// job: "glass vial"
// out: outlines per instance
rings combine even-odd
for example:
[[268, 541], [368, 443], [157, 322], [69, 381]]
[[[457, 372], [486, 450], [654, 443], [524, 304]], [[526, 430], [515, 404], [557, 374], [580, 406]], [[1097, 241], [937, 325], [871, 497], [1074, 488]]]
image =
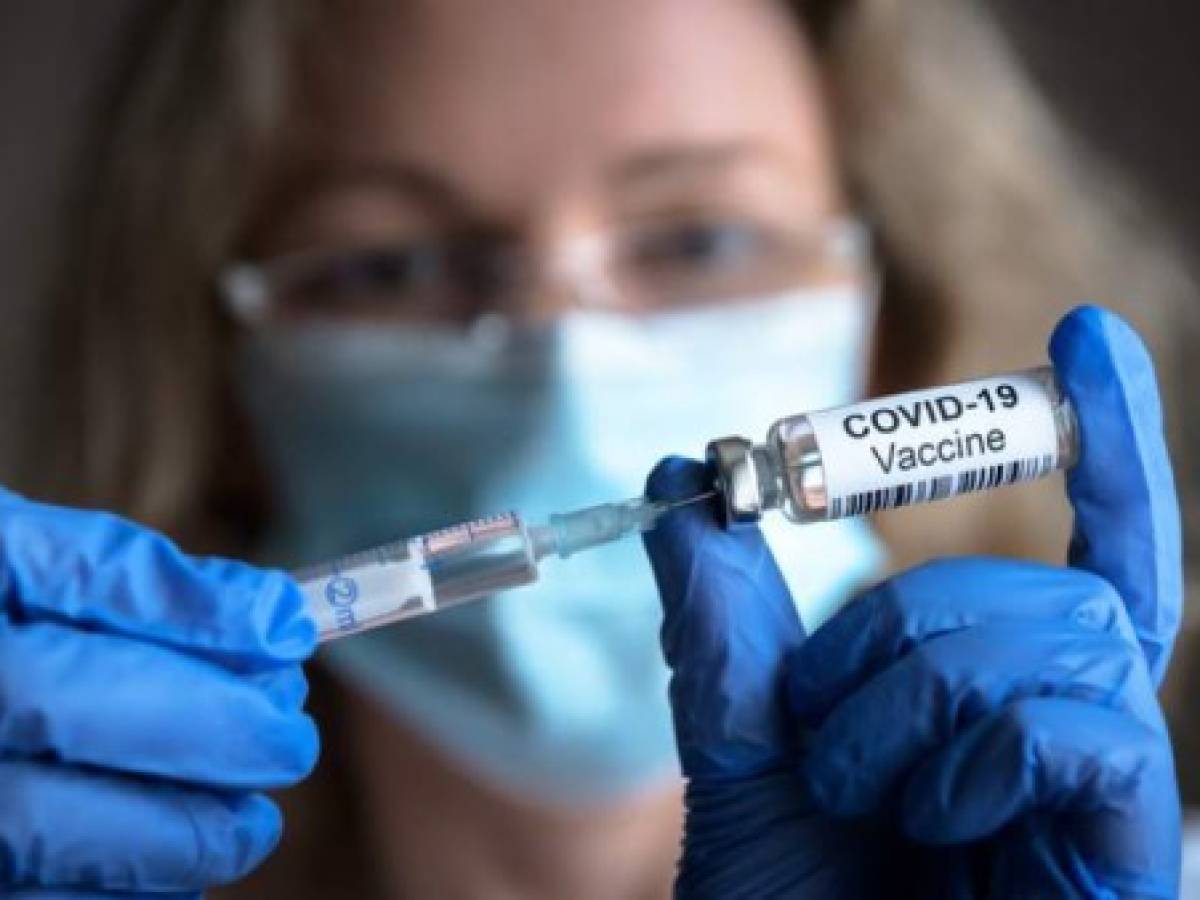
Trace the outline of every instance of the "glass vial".
[[757, 444], [738, 436], [711, 441], [707, 451], [730, 523], [756, 522], [766, 510], [779, 509], [795, 523], [825, 521], [936, 500], [1038, 478], [1074, 464], [1079, 450], [1075, 413], [1050, 366], [865, 401], [849, 406], [783, 418], [772, 425], [764, 443]]

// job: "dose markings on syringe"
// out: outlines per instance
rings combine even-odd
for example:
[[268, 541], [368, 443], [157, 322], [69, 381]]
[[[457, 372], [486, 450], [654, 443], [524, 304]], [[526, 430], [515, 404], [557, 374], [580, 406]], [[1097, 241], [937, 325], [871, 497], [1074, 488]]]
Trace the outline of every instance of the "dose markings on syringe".
[[515, 514], [508, 512], [459, 524], [427, 534], [421, 539], [426, 553], [432, 555], [457, 550], [468, 545], [476, 538], [517, 531], [520, 527]]
[[317, 622], [321, 638], [344, 635], [435, 610], [436, 602], [429, 573], [425, 563], [422, 539], [417, 538], [354, 554], [325, 565], [295, 573], [295, 577]]

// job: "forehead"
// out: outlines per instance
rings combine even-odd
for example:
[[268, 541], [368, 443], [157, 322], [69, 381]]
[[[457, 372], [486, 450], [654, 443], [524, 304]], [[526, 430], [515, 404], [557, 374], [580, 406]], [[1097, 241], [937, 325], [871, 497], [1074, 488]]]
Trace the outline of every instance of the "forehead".
[[496, 202], [583, 180], [627, 155], [692, 142], [756, 141], [773, 146], [816, 174], [826, 164], [825, 131], [815, 74], [800, 34], [778, 4], [764, 0], [601, 0], [361, 0], [338, 5], [313, 54], [311, 109], [316, 113], [321, 154], [371, 160], [399, 157], [420, 166], [451, 173], [477, 195], [493, 195]]

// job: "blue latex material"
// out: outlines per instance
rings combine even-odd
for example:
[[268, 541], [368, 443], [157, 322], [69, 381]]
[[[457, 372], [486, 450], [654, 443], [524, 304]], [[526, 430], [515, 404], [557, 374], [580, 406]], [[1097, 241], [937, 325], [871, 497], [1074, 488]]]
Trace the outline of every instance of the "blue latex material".
[[299, 663], [314, 650], [316, 635], [297, 588], [280, 572], [265, 572], [235, 562], [187, 557], [162, 537], [112, 515], [41, 506], [0, 490], [0, 849], [0, 896], [29, 897], [191, 895], [245, 875], [269, 853], [280, 837], [280, 813], [260, 791], [293, 784], [313, 767], [318, 747], [315, 726], [302, 710], [307, 688]]
[[[871, 589], [806, 639], [774, 562], [756, 530], [723, 531], [710, 507], [696, 506], [675, 510], [645, 540], [664, 602], [663, 648], [673, 674], [670, 689], [679, 752], [688, 783], [686, 829], [676, 893], [682, 897], [1174, 897], [1178, 887], [1180, 816], [1171, 752], [1154, 689], [1166, 666], [1181, 611], [1180, 538], [1177, 507], [1150, 360], [1129, 326], [1103, 310], [1086, 306], [1065, 317], [1051, 340], [1051, 357], [1079, 416], [1083, 455], [1066, 482], [1076, 516], [1069, 567], [987, 558], [946, 559], [910, 570]], [[668, 459], [650, 476], [648, 495], [658, 500], [686, 496], [708, 482], [698, 464]]]

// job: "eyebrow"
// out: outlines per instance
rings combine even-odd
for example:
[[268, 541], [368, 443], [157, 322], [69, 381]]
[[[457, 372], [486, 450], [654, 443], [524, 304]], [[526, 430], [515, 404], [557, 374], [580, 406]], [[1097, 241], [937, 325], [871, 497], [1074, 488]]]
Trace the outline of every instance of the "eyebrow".
[[[320, 160], [301, 164], [285, 182], [271, 205], [273, 217], [283, 217], [316, 194], [358, 187], [386, 190], [420, 206], [431, 215], [450, 218], [467, 214], [472, 205], [469, 199], [449, 178], [430, 167], [407, 160]], [[607, 167], [603, 174], [604, 182], [618, 188], [643, 187], [657, 182], [704, 177], [717, 170], [725, 169], [752, 158], [777, 159], [778, 155], [767, 145], [750, 140], [737, 140], [709, 144], [689, 143], [667, 144], [636, 150]]]
[[302, 167], [289, 179], [278, 206], [285, 214], [287, 209], [309, 198], [315, 193], [322, 193], [357, 187], [382, 189], [422, 206], [429, 212], [444, 215], [462, 212], [470, 206], [467, 199], [448, 179], [434, 170], [415, 163], [400, 160], [372, 161], [339, 161], [312, 162]]
[[708, 145], [700, 144], [670, 144], [638, 151], [620, 160], [606, 171], [606, 180], [617, 185], [626, 186], [663, 179], [707, 174], [713, 170], [726, 168], [750, 158], [773, 158], [777, 155], [768, 146], [752, 141], [743, 140]]

